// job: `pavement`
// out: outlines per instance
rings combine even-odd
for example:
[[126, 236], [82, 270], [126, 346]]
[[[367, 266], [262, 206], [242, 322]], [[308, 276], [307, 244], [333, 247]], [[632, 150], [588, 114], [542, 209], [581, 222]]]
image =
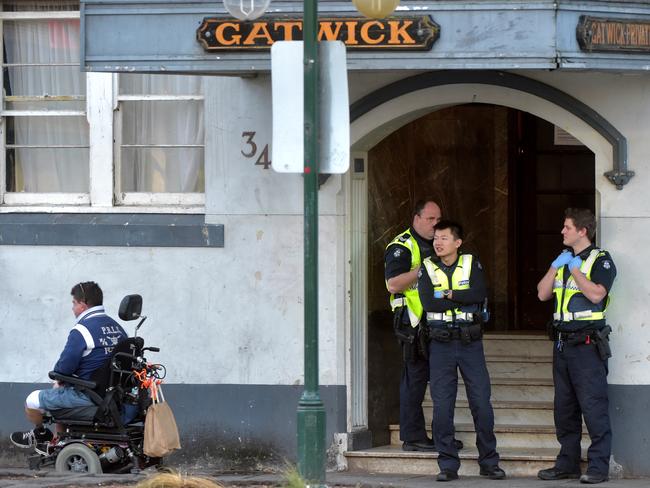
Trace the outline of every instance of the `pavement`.
[[[87, 487], [96, 486], [116, 488], [132, 486], [146, 477], [156, 473], [152, 470], [137, 474], [70, 475], [57, 473], [52, 469], [43, 469], [36, 471], [20, 468], [0, 468], [0, 488], [23, 488]], [[434, 476], [412, 475], [396, 475], [338, 472], [327, 472], [325, 485], [360, 488], [430, 488], [436, 484]], [[472, 488], [476, 487], [489, 488], [574, 488], [587, 486], [575, 480], [545, 481], [534, 478], [514, 478], [498, 481], [487, 480], [479, 477], [461, 477], [460, 479], [446, 484], [441, 484], [439, 488]], [[264, 473], [230, 474], [214, 474], [191, 471], [191, 475], [207, 477], [222, 485], [239, 487], [284, 486], [282, 474]], [[597, 485], [602, 488], [614, 487], [621, 488], [650, 488], [650, 477], [641, 479], [621, 479], [613, 480]]]

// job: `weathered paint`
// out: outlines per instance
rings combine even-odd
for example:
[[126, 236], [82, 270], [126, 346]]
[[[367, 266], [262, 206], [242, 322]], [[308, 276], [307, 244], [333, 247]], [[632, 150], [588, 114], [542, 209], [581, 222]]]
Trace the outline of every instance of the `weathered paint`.
[[[285, 385], [171, 384], [163, 387], [166, 399], [173, 410], [179, 429], [182, 449], [167, 459], [172, 464], [199, 462], [204, 468], [250, 470], [282, 466], [286, 460], [296, 456], [296, 406], [302, 390], [301, 386]], [[26, 429], [27, 424], [21, 407], [27, 394], [35, 389], [48, 388], [48, 384], [12, 383], [0, 383], [0, 409], [3, 413], [3, 419], [0, 425], [0, 466], [27, 464], [23, 451], [13, 448], [7, 449], [9, 432]], [[327, 417], [327, 447], [333, 443], [334, 433], [345, 431], [345, 386], [333, 385], [320, 389]]]
[[[576, 38], [576, 30], [580, 14], [617, 17], [633, 15], [640, 20], [650, 18], [650, 6], [645, 4], [623, 5], [595, 0], [556, 2], [548, 0], [511, 0], [480, 2], [447, 0], [432, 2], [407, 1], [401, 3], [395, 15], [430, 14], [441, 28], [440, 37], [430, 52], [350, 52], [347, 64], [351, 70], [510, 69], [553, 69], [557, 68], [643, 70], [650, 69], [649, 56], [614, 53], [587, 53], [580, 51]], [[86, 33], [81, 60], [87, 69], [94, 71], [125, 71], [219, 73], [245, 73], [271, 70], [269, 53], [206, 53], [196, 38], [196, 30], [204, 18], [226, 13], [221, 3], [203, 0], [158, 3], [154, 6], [148, 3], [128, 3], [128, 10], [123, 0], [88, 0], [83, 2], [82, 27]], [[351, 2], [323, 2], [319, 15], [359, 15]], [[273, 16], [301, 13], [302, 2], [286, 1], [272, 4], [268, 11]]]

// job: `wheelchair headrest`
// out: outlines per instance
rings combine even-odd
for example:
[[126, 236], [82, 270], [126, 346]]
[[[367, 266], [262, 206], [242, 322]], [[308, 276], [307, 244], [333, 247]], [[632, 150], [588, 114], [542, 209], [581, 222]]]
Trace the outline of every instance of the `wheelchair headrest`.
[[131, 294], [133, 295], [128, 295], [123, 298], [120, 305], [118, 314], [121, 319], [127, 321], [138, 319], [140, 316], [142, 308], [142, 297], [137, 294]]

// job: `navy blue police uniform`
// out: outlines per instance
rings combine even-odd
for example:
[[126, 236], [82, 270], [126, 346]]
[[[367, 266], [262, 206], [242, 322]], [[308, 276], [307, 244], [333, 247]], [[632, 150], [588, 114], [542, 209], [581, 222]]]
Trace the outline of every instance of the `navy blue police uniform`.
[[[553, 336], [554, 340], [553, 375], [555, 392], [554, 415], [557, 438], [561, 446], [555, 465], [557, 470], [567, 473], [580, 473], [582, 425], [583, 416], [591, 441], [588, 451], [588, 465], [587, 474], [605, 479], [608, 474], [612, 440], [612, 435], [608, 408], [607, 379], [608, 368], [606, 355], [599, 348], [599, 341], [607, 341], [602, 332], [606, 325], [604, 314], [609, 298], [609, 294], [616, 275], [616, 268], [610, 254], [592, 245], [578, 254], [583, 261], [581, 269], [593, 283], [602, 285], [609, 293], [599, 304], [590, 304], [577, 287], [566, 284], [571, 275], [567, 266], [557, 274], [554, 288], [556, 292]], [[563, 307], [558, 302], [558, 295], [562, 296], [573, 287], [573, 295], [565, 308], [568, 312], [563, 312]], [[595, 260], [591, 266], [589, 259], [592, 252]], [[596, 320], [588, 320], [591, 313]]]
[[[400, 438], [403, 442], [407, 443], [428, 441], [422, 405], [429, 377], [429, 363], [427, 359], [418, 349], [418, 341], [416, 340], [411, 344], [402, 342], [404, 359], [400, 385]], [[411, 270], [411, 252], [404, 246], [395, 243], [388, 246], [385, 252], [385, 281]], [[433, 254], [432, 240], [427, 240], [421, 237], [412, 227], [408, 230], [417, 243], [420, 252], [421, 260]], [[411, 326], [409, 314], [397, 308], [394, 313], [398, 314], [404, 328], [409, 330]]]
[[[475, 428], [481, 474], [489, 474], [498, 468], [499, 456], [496, 450], [496, 440], [494, 432], [494, 415], [491, 403], [491, 386], [483, 349], [480, 313], [487, 295], [487, 290], [483, 270], [478, 260], [469, 254], [461, 254], [451, 266], [447, 266], [440, 260], [425, 260], [418, 279], [418, 289], [429, 329], [429, 355], [431, 395], [434, 406], [433, 427], [435, 444], [439, 453], [438, 462], [441, 472], [457, 473], [460, 466], [458, 451], [454, 443], [454, 414], [458, 383], [458, 369], [463, 377]], [[453, 288], [451, 299], [434, 297], [434, 292]]]

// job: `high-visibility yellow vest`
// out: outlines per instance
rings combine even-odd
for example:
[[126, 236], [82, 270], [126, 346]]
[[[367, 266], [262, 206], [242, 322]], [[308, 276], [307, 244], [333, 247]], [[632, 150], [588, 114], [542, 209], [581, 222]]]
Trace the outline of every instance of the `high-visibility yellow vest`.
[[[466, 290], [470, 288], [470, 279], [473, 257], [471, 254], [461, 254], [458, 259], [458, 262], [453, 272], [450, 285], [447, 274], [430, 258], [426, 258], [423, 262], [424, 267], [436, 291], [449, 290]], [[432, 314], [434, 320], [441, 320], [446, 322], [450, 322], [455, 319], [462, 321], [472, 321], [473, 315], [466, 312], [474, 312], [478, 311], [476, 305], [465, 305], [445, 311], [444, 314]]]
[[[604, 300], [596, 305], [586, 298], [579, 288], [571, 274], [569, 274], [565, 284], [564, 279], [565, 268], [567, 273], [569, 269], [565, 266], [561, 266], [557, 271], [553, 286], [553, 292], [555, 295], [555, 303], [554, 320], [560, 322], [568, 322], [576, 320], [583, 321], [590, 321], [601, 320], [605, 318], [606, 309], [609, 303], [609, 296]], [[596, 259], [607, 254], [603, 251], [595, 247], [590, 253], [586, 260], [583, 260], [580, 270], [588, 279], [591, 279], [591, 272]]]
[[[410, 323], [412, 327], [416, 327], [419, 323], [423, 312], [423, 308], [419, 298], [417, 287], [417, 279], [409, 288], [398, 294], [391, 294], [390, 299], [391, 308], [394, 312], [397, 307], [406, 306], [408, 311]], [[399, 235], [388, 244], [385, 249], [396, 244], [404, 247], [410, 251], [411, 257], [411, 263], [410, 270], [418, 268], [421, 263], [421, 256], [418, 244], [410, 229], [408, 229]], [[387, 280], [385, 285], [388, 287]]]

